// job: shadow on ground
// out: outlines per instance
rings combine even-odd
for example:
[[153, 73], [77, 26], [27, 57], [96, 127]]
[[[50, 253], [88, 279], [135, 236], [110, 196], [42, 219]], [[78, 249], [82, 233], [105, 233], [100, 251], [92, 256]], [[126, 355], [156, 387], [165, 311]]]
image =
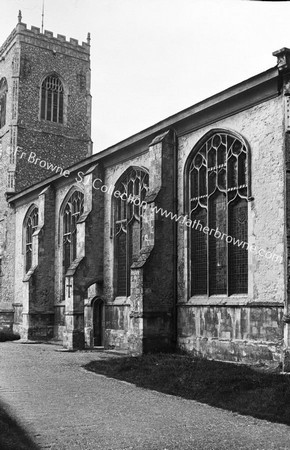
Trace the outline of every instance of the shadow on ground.
[[206, 360], [188, 355], [174, 354], [151, 354], [135, 357], [123, 357], [105, 360], [93, 361], [83, 367], [87, 370], [113, 378], [130, 382], [139, 387], [160, 391], [160, 392], [194, 400], [214, 406], [274, 422], [279, 422], [290, 425], [290, 376], [272, 372], [268, 373], [264, 370], [242, 365]]
[[9, 330], [0, 330], [0, 342], [13, 341], [18, 340], [20, 339], [20, 335], [16, 333], [15, 333], [11, 330], [7, 329]]
[[0, 402], [0, 450], [39, 450], [39, 448], [31, 439], [27, 433], [23, 428], [8, 412], [7, 408], [4, 404]]

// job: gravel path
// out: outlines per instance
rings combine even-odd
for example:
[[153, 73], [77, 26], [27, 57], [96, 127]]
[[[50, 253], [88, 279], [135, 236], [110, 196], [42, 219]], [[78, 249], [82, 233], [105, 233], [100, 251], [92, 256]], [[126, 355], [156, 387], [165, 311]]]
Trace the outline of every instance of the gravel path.
[[136, 387], [130, 384], [85, 371], [81, 366], [89, 361], [113, 356], [104, 353], [90, 352], [64, 352], [60, 346], [40, 344], [22, 344], [18, 342], [0, 343], [0, 399], [9, 405], [13, 413], [30, 433], [32, 437], [41, 448], [59, 450], [67, 449], [114, 450], [170, 450], [174, 449], [189, 450], [199, 449], [204, 450], [242, 449], [249, 450], [290, 449], [290, 427], [236, 414], [196, 402]]

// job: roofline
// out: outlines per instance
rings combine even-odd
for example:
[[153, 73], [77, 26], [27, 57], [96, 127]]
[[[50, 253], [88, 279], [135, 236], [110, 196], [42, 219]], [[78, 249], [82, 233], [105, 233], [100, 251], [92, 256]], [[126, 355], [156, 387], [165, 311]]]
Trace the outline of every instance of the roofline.
[[[150, 136], [154, 136], [175, 124], [205, 110], [213, 107], [218, 104], [259, 86], [263, 84], [279, 78], [279, 72], [276, 66], [261, 73], [230, 87], [191, 106], [175, 114], [170, 116], [163, 120], [121, 141], [66, 168], [70, 173], [75, 172], [79, 169], [91, 164], [96, 163], [102, 159], [107, 157]], [[28, 194], [37, 189], [42, 188], [63, 177], [60, 173], [49, 177], [9, 197], [8, 202], [11, 203]]]

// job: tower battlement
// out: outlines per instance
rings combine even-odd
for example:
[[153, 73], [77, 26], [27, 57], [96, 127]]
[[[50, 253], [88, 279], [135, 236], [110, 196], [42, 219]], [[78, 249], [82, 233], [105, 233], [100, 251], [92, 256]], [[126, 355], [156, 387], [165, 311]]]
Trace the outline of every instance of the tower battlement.
[[55, 37], [52, 31], [46, 30], [42, 33], [39, 27], [33, 26], [32, 25], [29, 29], [26, 24], [21, 21], [22, 19], [21, 12], [18, 17], [18, 22], [16, 26], [12, 31], [8, 37], [4, 42], [0, 48], [0, 58], [3, 57], [13, 43], [15, 38], [19, 36], [19, 39], [22, 41], [27, 42], [32, 44], [35, 38], [37, 38], [37, 45], [43, 45], [43, 47], [57, 51], [60, 45], [63, 53], [65, 47], [69, 51], [74, 50], [89, 56], [90, 52], [90, 32], [87, 36], [87, 41], [80, 44], [78, 40], [73, 38], [66, 39], [68, 38], [64, 35], [58, 33]]

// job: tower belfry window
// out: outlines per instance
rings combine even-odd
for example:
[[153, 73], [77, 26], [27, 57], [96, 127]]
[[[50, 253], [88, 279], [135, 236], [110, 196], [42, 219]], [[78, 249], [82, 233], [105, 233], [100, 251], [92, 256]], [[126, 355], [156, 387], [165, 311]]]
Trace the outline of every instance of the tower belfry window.
[[45, 78], [42, 84], [41, 93], [41, 119], [53, 122], [59, 123], [63, 123], [64, 95], [63, 85], [60, 80], [57, 76], [49, 76]]

